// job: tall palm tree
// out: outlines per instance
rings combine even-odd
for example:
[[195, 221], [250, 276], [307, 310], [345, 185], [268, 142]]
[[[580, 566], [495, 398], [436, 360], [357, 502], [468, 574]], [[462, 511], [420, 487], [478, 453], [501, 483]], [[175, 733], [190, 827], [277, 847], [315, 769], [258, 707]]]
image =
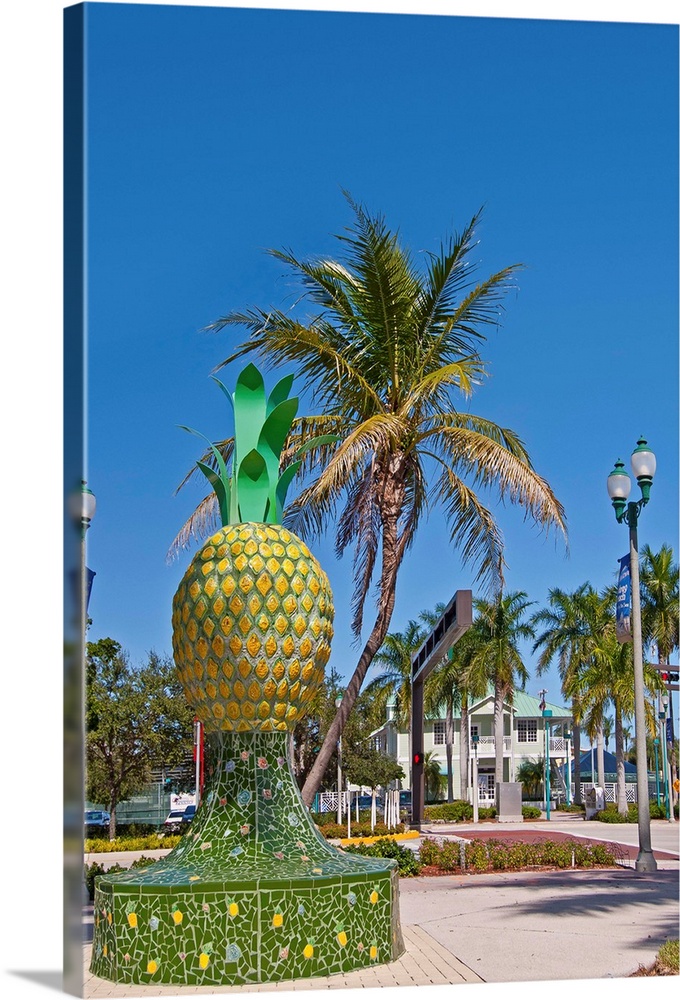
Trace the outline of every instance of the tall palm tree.
[[[610, 704], [614, 710], [614, 731], [617, 783], [617, 807], [619, 812], [625, 815], [628, 811], [625, 776], [624, 732], [623, 718], [634, 714], [635, 699], [632, 651], [630, 644], [617, 642], [615, 631], [615, 620], [610, 604], [608, 604], [609, 618], [597, 639], [590, 662], [580, 676], [581, 700], [587, 729], [592, 733], [605, 731], [605, 711]], [[645, 687], [653, 691], [660, 686], [659, 676], [649, 665], [645, 665], [644, 673]], [[653, 732], [654, 722], [654, 702], [645, 699], [645, 711], [648, 728]]]
[[[391, 632], [386, 635], [383, 644], [374, 657], [374, 664], [382, 669], [366, 686], [364, 693], [374, 699], [384, 709], [390, 697], [395, 699], [395, 714], [398, 731], [406, 730], [411, 735], [411, 658], [423, 641], [424, 635], [423, 627], [418, 621], [409, 620], [403, 632]], [[409, 762], [411, 758], [411, 750], [409, 745]]]
[[532, 625], [525, 617], [527, 610], [533, 602], [529, 601], [525, 592], [516, 590], [505, 595], [500, 593], [496, 599], [491, 601], [480, 599], [475, 601], [476, 617], [471, 630], [472, 637], [470, 641], [472, 645], [467, 661], [469, 671], [477, 673], [481, 668], [494, 689], [495, 784], [503, 782], [503, 707], [505, 703], [511, 704], [515, 686], [523, 688], [529, 676], [519, 648], [521, 642], [534, 638], [535, 633]]
[[573, 725], [573, 736], [575, 803], [581, 804], [580, 762], [581, 758], [581, 709], [578, 679], [590, 660], [593, 646], [592, 623], [593, 601], [598, 597], [590, 583], [586, 582], [571, 593], [555, 587], [548, 592], [548, 605], [536, 611], [530, 618], [535, 629], [543, 629], [536, 637], [532, 652], [541, 651], [536, 665], [537, 675], [542, 675], [556, 660], [563, 693], [566, 697], [568, 689], [572, 691], [571, 706]]
[[471, 670], [468, 662], [470, 649], [475, 635], [468, 631], [449, 652], [448, 658], [430, 675], [425, 684], [425, 699], [428, 710], [434, 713], [444, 711], [447, 766], [447, 801], [453, 801], [453, 768], [454, 710], [460, 709], [459, 772], [461, 798], [467, 799], [469, 794], [468, 776], [470, 756], [469, 710], [471, 701], [484, 696], [488, 688], [488, 680], [484, 669]]
[[[365, 602], [377, 576], [377, 612], [336, 716], [303, 789], [303, 798], [309, 805], [373, 659], [387, 635], [394, 606], [398, 570], [431, 503], [441, 504], [450, 529], [450, 540], [483, 583], [497, 588], [503, 581], [503, 538], [492, 514], [474, 490], [493, 487], [500, 499], [519, 504], [536, 524], [566, 533], [563, 509], [547, 482], [534, 471], [526, 448], [515, 432], [459, 408], [486, 374], [479, 351], [486, 327], [499, 325], [504, 296], [513, 283], [519, 265], [507, 267], [476, 283], [471, 258], [480, 214], [436, 251], [414, 259], [380, 215], [373, 215], [346, 195], [355, 217], [352, 224], [339, 238], [343, 258], [302, 261], [288, 251], [269, 251], [299, 278], [310, 312], [304, 319], [276, 308], [254, 308], [224, 316], [208, 327], [216, 332], [234, 324], [247, 329], [249, 337], [219, 367], [255, 350], [269, 365], [294, 367], [322, 415], [297, 421], [292, 447], [317, 434], [337, 433], [343, 440], [328, 446], [321, 473], [300, 495], [287, 513], [286, 524], [310, 540], [334, 522], [337, 556], [354, 546], [353, 631], [360, 642]], [[310, 472], [311, 455], [300, 471]]]
[[649, 545], [644, 546], [641, 553], [640, 570], [641, 600], [643, 640], [646, 645], [656, 645], [660, 663], [669, 663], [672, 652], [679, 646], [679, 574], [678, 565], [673, 561], [673, 549], [664, 543], [658, 553], [654, 553]]
[[[679, 577], [678, 564], [674, 562], [672, 547], [664, 544], [656, 554], [648, 544], [644, 546], [641, 554], [640, 573], [643, 641], [649, 646], [657, 646], [659, 663], [669, 663], [672, 652], [679, 646]], [[669, 760], [671, 775], [671, 797], [674, 805], [677, 800], [674, 783], [678, 775], [678, 764], [674, 741], [670, 746]], [[673, 717], [672, 693], [669, 689], [669, 714]]]

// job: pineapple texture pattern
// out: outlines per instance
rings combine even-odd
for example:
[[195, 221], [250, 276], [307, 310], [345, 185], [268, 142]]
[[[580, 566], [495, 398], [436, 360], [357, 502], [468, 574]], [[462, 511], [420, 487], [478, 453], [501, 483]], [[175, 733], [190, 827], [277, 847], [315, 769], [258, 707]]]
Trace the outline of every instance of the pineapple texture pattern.
[[279, 525], [246, 523], [222, 528], [211, 537], [194, 558], [182, 580], [173, 601], [173, 651], [176, 668], [187, 699], [207, 731], [268, 731], [292, 729], [305, 712], [322, 679], [329, 656], [334, 611], [328, 578], [305, 544], [291, 532]]

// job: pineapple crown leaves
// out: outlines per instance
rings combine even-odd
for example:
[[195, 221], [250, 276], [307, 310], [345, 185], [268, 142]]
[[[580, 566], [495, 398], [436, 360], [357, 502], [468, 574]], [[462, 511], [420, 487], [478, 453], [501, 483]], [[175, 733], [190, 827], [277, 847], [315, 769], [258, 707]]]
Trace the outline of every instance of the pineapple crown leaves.
[[230, 472], [223, 457], [217, 448], [205, 435], [182, 424], [180, 428], [207, 441], [215, 463], [214, 467], [201, 460], [195, 463], [208, 480], [216, 495], [223, 525], [244, 522], [281, 523], [287, 490], [301, 466], [304, 453], [316, 446], [338, 440], [337, 435], [321, 435], [307, 441], [297, 452], [294, 461], [280, 471], [281, 454], [296, 416], [299, 402], [297, 397], [288, 398], [294, 375], [288, 375], [279, 380], [267, 397], [263, 376], [252, 362], [239, 373], [233, 395], [218, 378], [211, 376], [227, 398], [233, 411], [234, 425], [234, 447]]

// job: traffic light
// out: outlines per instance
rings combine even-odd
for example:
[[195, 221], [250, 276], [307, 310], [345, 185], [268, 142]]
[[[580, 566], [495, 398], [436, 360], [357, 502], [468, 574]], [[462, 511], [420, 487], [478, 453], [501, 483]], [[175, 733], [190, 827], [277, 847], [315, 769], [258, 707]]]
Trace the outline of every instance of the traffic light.
[[423, 761], [423, 755], [421, 751], [417, 751], [413, 753], [413, 765], [418, 766], [422, 765]]
[[668, 672], [661, 672], [660, 677], [663, 683], [677, 683], [680, 675], [678, 673]]

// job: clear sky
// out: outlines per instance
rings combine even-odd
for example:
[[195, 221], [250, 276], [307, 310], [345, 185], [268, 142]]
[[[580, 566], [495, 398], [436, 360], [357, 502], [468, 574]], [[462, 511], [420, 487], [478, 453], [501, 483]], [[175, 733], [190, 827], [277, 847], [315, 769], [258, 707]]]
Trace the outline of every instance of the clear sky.
[[[97, 572], [91, 605], [94, 637], [111, 634], [140, 661], [150, 647], [169, 652], [169, 605], [183, 562], [167, 569], [164, 552], [199, 492], [173, 499], [174, 487], [196, 457], [194, 441], [175, 428], [183, 422], [215, 435], [224, 433], [224, 410], [207, 374], [229, 352], [229, 339], [203, 336], [199, 329], [228, 308], [290, 301], [285, 279], [261, 249], [289, 244], [300, 255], [326, 251], [349, 218], [340, 187], [387, 215], [414, 250], [430, 248], [485, 203], [480, 274], [517, 260], [526, 263], [519, 294], [509, 301], [505, 325], [487, 344], [494, 377], [473, 405], [523, 434], [535, 462], [566, 505], [572, 542], [569, 560], [508, 510], [502, 516], [511, 568], [509, 583], [542, 602], [549, 586], [608, 583], [626, 546], [625, 529], [615, 524], [604, 481], [618, 454], [626, 461], [639, 433], [645, 433], [660, 459], [650, 507], [642, 515], [641, 542], [677, 544], [677, 62], [678, 10], [673, 0], [417, 0], [280, 0], [275, 6], [486, 15], [485, 20], [334, 17], [299, 15], [258, 30], [255, 12], [178, 10], [169, 2], [136, 9], [98, 12], [91, 96], [90, 446], [88, 477], [100, 503], [89, 540], [90, 564]], [[4, 933], [6, 996], [34, 998], [60, 986], [62, 853], [61, 378], [61, 23], [64, 0], [26, 0], [2, 5], [3, 155], [3, 355], [0, 374], [5, 480], [3, 492], [5, 591], [3, 745], [6, 801], [12, 803], [3, 886], [13, 917]], [[441, 524], [422, 535], [401, 580], [394, 626], [472, 582], [441, 543]], [[672, 996], [672, 980], [618, 979], [597, 985], [602, 996]], [[333, 663], [344, 668], [353, 658], [340, 599]], [[326, 547], [318, 552], [340, 598], [350, 574]], [[572, 997], [573, 981], [549, 984], [554, 1000]], [[487, 987], [490, 996], [516, 995], [511, 986]], [[515, 20], [550, 16], [559, 23]], [[135, 33], [120, 29], [135, 16]]]
[[[640, 543], [677, 545], [678, 111], [678, 32], [675, 26], [404, 15], [93, 4], [88, 9], [88, 481], [99, 503], [88, 541], [90, 566], [97, 572], [91, 599], [92, 637], [113, 636], [140, 662], [149, 649], [170, 652], [170, 599], [192, 553], [167, 566], [164, 558], [173, 536], [205, 491], [203, 481], [172, 494], [202, 446], [176, 427], [185, 422], [217, 440], [231, 433], [230, 413], [207, 375], [246, 334], [240, 330], [208, 335], [201, 328], [228, 311], [254, 305], [291, 306], [297, 292], [282, 266], [263, 253], [265, 247], [290, 247], [300, 256], [338, 253], [336, 234], [352, 220], [340, 188], [384, 215], [416, 253], [427, 250], [485, 206], [476, 255], [480, 277], [513, 262], [526, 265], [499, 330], [492, 330], [483, 352], [492, 374], [469, 408], [517, 431], [568, 512], [570, 555], [558, 538], [546, 538], [515, 509], [496, 510], [507, 543], [508, 589], [524, 590], [540, 606], [552, 586], [569, 590], [588, 580], [598, 588], [610, 583], [628, 543], [627, 530], [616, 523], [605, 489], [606, 476], [619, 456], [626, 460], [642, 432], [659, 457], [652, 501], [640, 520]], [[443, 518], [434, 511], [402, 568], [392, 629], [475, 581], [448, 544]], [[336, 561], [329, 540], [316, 548], [336, 593], [337, 621], [331, 664], [348, 677], [358, 657], [349, 632], [351, 560]], [[553, 672], [528, 684], [530, 693], [546, 686], [549, 700], [561, 701], [557, 676]], [[232, 365], [222, 376], [232, 386], [239, 369]]]

